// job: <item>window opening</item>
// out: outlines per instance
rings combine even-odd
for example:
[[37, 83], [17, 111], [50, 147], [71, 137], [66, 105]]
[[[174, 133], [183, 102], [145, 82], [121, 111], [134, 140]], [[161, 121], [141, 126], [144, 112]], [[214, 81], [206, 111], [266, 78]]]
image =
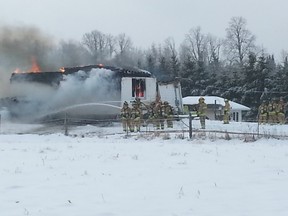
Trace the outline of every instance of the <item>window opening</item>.
[[132, 79], [132, 97], [144, 97], [145, 95], [145, 79]]

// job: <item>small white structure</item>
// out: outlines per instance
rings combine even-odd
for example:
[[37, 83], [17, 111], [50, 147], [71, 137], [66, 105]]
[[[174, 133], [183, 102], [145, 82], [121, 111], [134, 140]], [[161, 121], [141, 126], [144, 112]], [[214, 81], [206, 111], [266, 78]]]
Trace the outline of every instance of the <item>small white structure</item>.
[[[223, 108], [225, 104], [225, 99], [220, 97], [214, 96], [187, 96], [182, 99], [183, 103], [184, 107], [185, 106], [191, 111], [195, 110], [198, 103], [199, 98], [202, 97], [205, 99], [205, 103], [207, 104], [207, 116], [209, 119], [216, 120], [222, 120], [223, 116]], [[231, 109], [230, 114], [230, 115], [231, 120], [238, 122], [242, 122], [242, 116], [243, 112], [251, 110], [250, 109], [250, 108], [235, 102], [231, 101], [229, 101]]]

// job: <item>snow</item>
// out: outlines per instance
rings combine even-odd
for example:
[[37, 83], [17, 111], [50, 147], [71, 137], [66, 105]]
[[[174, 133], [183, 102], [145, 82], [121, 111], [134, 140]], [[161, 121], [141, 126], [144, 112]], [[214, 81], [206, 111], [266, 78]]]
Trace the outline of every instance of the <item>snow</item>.
[[[214, 103], [224, 106], [225, 104], [225, 99], [217, 96], [201, 96], [202, 97], [205, 99], [205, 103], [208, 104], [216, 104]], [[184, 106], [185, 104], [190, 105], [197, 104], [199, 103], [198, 99], [199, 101], [200, 96], [199, 96], [188, 96], [183, 98], [183, 102]], [[231, 108], [231, 110], [238, 110], [249, 111], [250, 109], [250, 108], [241, 104], [231, 101], [229, 101]]]
[[[170, 137], [166, 134], [150, 133], [145, 131], [127, 136], [123, 134], [119, 123], [104, 127], [90, 125], [69, 127], [69, 136], [65, 136], [62, 126], [20, 124], [3, 121], [1, 125], [0, 144], [0, 209], [1, 215], [10, 216], [20, 215], [55, 216], [67, 215], [72, 216], [153, 216], [188, 216], [192, 215], [203, 216], [207, 215], [220, 216], [240, 216], [271, 215], [284, 216], [288, 215], [288, 195], [287, 191], [288, 183], [288, 160], [287, 125], [260, 125], [259, 132], [268, 135], [282, 135], [282, 139], [276, 139], [263, 137], [246, 143], [243, 135], [232, 135], [230, 140], [225, 139], [224, 135], [208, 132], [193, 133], [193, 140], [188, 139], [188, 132], [171, 133]], [[227, 131], [258, 132], [257, 124], [231, 122], [228, 126], [216, 121], [207, 121], [207, 131], [218, 130]], [[187, 119], [179, 122], [175, 122], [175, 128], [186, 129]], [[200, 126], [198, 120], [193, 120], [193, 128], [197, 130]], [[152, 131], [151, 127], [146, 131]]]

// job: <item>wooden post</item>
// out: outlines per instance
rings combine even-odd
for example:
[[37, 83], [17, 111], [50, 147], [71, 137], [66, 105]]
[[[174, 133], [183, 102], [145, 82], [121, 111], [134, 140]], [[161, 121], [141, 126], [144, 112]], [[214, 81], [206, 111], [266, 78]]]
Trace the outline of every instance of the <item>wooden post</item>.
[[258, 119], [257, 130], [257, 136], [259, 139], [260, 135], [260, 123]]
[[64, 127], [65, 133], [64, 131], [65, 136], [68, 136], [68, 132], [67, 119], [67, 113], [65, 113], [64, 123]]
[[191, 112], [189, 112], [189, 138], [192, 139], [192, 119]]
[[217, 104], [216, 99], [214, 102], [214, 117], [216, 121], [217, 119], [216, 106]]

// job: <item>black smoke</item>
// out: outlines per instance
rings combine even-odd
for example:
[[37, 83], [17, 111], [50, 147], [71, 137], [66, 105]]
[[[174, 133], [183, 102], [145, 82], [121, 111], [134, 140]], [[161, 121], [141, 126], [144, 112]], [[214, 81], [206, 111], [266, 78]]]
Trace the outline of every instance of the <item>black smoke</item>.
[[0, 93], [0, 97], [4, 97], [14, 95], [9, 85], [9, 80], [13, 72], [17, 69], [21, 71], [27, 71], [31, 68], [33, 59], [34, 58], [37, 62], [41, 69], [41, 70], [45, 70], [53, 68], [53, 62], [49, 59], [54, 49], [55, 45], [53, 37], [44, 33], [38, 28], [31, 26], [14, 26], [2, 25], [0, 28]]

